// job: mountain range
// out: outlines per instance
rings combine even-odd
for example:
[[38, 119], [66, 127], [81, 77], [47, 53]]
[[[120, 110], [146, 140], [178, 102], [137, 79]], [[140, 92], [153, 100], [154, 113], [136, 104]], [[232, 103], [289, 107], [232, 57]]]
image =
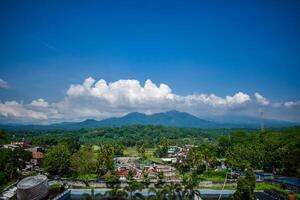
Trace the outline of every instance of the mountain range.
[[[253, 117], [237, 116], [229, 116], [225, 118], [221, 118], [213, 120], [207, 120], [201, 119], [195, 116], [185, 112], [181, 112], [173, 110], [168, 112], [163, 113], [159, 113], [148, 115], [136, 112], [130, 113], [122, 117], [115, 117], [106, 119], [99, 121], [93, 119], [89, 119], [79, 122], [66, 122], [58, 123], [47, 125], [32, 125], [10, 124], [6, 124], [0, 125], [0, 128], [9, 129], [27, 130], [32, 129], [74, 129], [89, 128], [112, 127], [116, 127], [128, 125], [154, 125], [173, 126], [178, 127], [201, 128], [211, 128], [209, 129], [218, 128], [260, 128], [261, 119]], [[274, 120], [268, 119], [264, 119], [264, 123], [265, 127], [270, 128], [270, 127], [274, 128], [294, 126], [299, 125], [299, 124], [291, 122]]]

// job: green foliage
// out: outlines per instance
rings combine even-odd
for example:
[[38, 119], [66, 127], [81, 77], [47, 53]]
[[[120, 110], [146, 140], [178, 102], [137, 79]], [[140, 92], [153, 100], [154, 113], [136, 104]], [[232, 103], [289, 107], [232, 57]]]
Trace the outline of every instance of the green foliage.
[[4, 144], [9, 143], [9, 139], [7, 134], [5, 130], [0, 129], [0, 144]]
[[187, 174], [183, 176], [183, 182], [182, 180], [183, 190], [183, 199], [194, 199], [194, 196], [200, 196], [200, 192], [198, 190], [198, 182], [199, 180], [197, 176]]
[[79, 176], [81, 180], [86, 181], [90, 180], [91, 178], [90, 174], [96, 171], [96, 163], [94, 158], [94, 154], [92, 149], [87, 147], [83, 147], [85, 148], [82, 148], [71, 156], [70, 161], [70, 167], [72, 171], [73, 172]]
[[[250, 167], [257, 169], [263, 169], [269, 172], [275, 171], [280, 174], [300, 177], [300, 137], [300, 127], [272, 130], [268, 130], [261, 132], [254, 130], [219, 129], [211, 130], [205, 129], [181, 128], [157, 126], [125, 126], [123, 127], [70, 130], [48, 130], [16, 131], [10, 130], [6, 134], [0, 133], [0, 140], [4, 138], [10, 138], [13, 134], [19, 139], [25, 137], [25, 141], [30, 141], [34, 144], [43, 145], [50, 147], [59, 143], [67, 147], [70, 154], [76, 153], [81, 145], [98, 144], [100, 149], [96, 151], [94, 157], [96, 164], [96, 171], [98, 175], [102, 175], [113, 168], [113, 157], [123, 155], [124, 147], [138, 147], [137, 151], [141, 155], [145, 154], [147, 158], [152, 160], [167, 156], [167, 146], [172, 145], [197, 144], [199, 147], [182, 163], [176, 164], [176, 168], [182, 173], [186, 173], [192, 170], [194, 174], [199, 174], [203, 173], [203, 163], [207, 171], [218, 164], [218, 158], [225, 158], [228, 165], [235, 169], [243, 169]], [[150, 158], [145, 148], [156, 148], [155, 157]]]
[[43, 161], [43, 166], [46, 172], [49, 172], [50, 174], [55, 175], [65, 176], [69, 173], [69, 169], [70, 161], [71, 154], [67, 146], [62, 144], [57, 144], [59, 145], [54, 146], [47, 152]]
[[101, 144], [100, 146], [99, 144], [99, 149], [97, 150], [96, 163], [96, 171], [100, 176], [105, 174], [107, 171], [115, 169], [114, 168], [114, 157], [115, 153], [114, 146], [110, 144]]
[[19, 177], [17, 170], [22, 168], [25, 166], [25, 162], [30, 160], [31, 156], [31, 152], [26, 151], [20, 148], [17, 148], [14, 150], [3, 148], [4, 149], [0, 149], [0, 186], [7, 183], [9, 181], [13, 179], [15, 179]]
[[108, 187], [111, 188], [119, 187], [120, 183], [119, 177], [117, 175], [115, 170], [112, 170], [111, 173], [112, 174], [105, 179], [107, 180], [105, 180]]
[[7, 176], [5, 172], [1, 171], [0, 172], [0, 185], [2, 185], [6, 183], [8, 179], [7, 180]]
[[141, 159], [145, 160], [146, 158], [145, 152], [145, 148], [143, 144], [142, 145], [138, 145], [137, 147], [137, 151], [139, 155], [141, 158]]
[[151, 183], [151, 180], [148, 173], [145, 172], [144, 174], [143, 172], [142, 183], [146, 189], [147, 188], [148, 188]]
[[141, 183], [137, 182], [138, 181], [134, 179], [134, 176], [133, 171], [129, 170], [129, 171], [126, 177], [127, 181], [127, 183], [128, 185], [124, 188], [127, 193], [128, 191], [129, 195], [129, 199], [133, 199], [133, 195], [135, 191], [140, 190], [142, 190], [143, 187]]
[[237, 184], [237, 188], [231, 199], [234, 200], [256, 200], [254, 192], [256, 180], [254, 173], [251, 167], [246, 170], [246, 176], [244, 177], [239, 177]]
[[268, 131], [256, 133], [241, 133], [241, 132], [230, 135], [229, 139], [220, 138], [219, 144], [223, 144], [218, 149], [228, 149], [225, 153], [227, 162], [231, 167], [239, 169], [243, 169], [249, 166], [255, 169], [263, 169], [267, 171], [273, 172], [274, 169], [280, 169], [279, 173], [287, 175], [300, 177], [300, 157], [297, 155], [300, 155], [300, 127], [295, 127], [286, 129], [280, 132]]
[[72, 154], [79, 150], [81, 146], [81, 144], [78, 137], [73, 137], [75, 138], [64, 138], [60, 139], [59, 143], [64, 145], [68, 147], [69, 150]]
[[160, 158], [167, 157], [168, 153], [168, 149], [167, 145], [162, 145], [164, 146], [159, 146], [155, 152], [155, 154], [154, 152], [155, 156], [159, 157]]
[[24, 138], [28, 141], [38, 145], [51, 146], [55, 145], [63, 139], [78, 138], [81, 143], [86, 144], [108, 143], [122, 145], [128, 147], [134, 147], [138, 145], [144, 145], [145, 148], [154, 147], [162, 143], [168, 139], [168, 144], [179, 144], [177, 145], [200, 143], [205, 140], [214, 140], [218, 134], [222, 133], [232, 132], [232, 130], [220, 129], [215, 130], [192, 128], [183, 128], [159, 126], [147, 125], [144, 126], [140, 125], [132, 125], [134, 126], [129, 126], [105, 128], [84, 129], [74, 130], [28, 130], [24, 131], [20, 130], [8, 130], [10, 135], [14, 135], [18, 138]]

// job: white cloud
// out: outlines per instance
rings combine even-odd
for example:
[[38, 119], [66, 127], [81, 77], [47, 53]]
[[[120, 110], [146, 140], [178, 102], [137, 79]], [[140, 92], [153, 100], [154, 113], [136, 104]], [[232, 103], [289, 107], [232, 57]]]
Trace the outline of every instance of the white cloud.
[[[176, 110], [188, 112], [203, 118], [207, 118], [213, 116], [225, 116], [228, 114], [242, 114], [254, 116], [258, 114], [258, 109], [261, 105], [265, 106], [267, 113], [279, 113], [285, 109], [286, 115], [292, 116], [292, 119], [296, 119], [300, 121], [300, 117], [297, 113], [300, 102], [271, 103], [259, 93], [254, 94], [255, 99], [253, 102], [250, 95], [240, 91], [234, 94], [223, 97], [212, 94], [204, 94], [180, 95], [173, 93], [171, 88], [165, 84], [156, 84], [149, 80], [142, 84], [137, 80], [132, 79], [128, 80], [120, 80], [108, 83], [102, 79], [97, 81], [91, 77], [84, 80], [82, 84], [72, 84], [66, 92], [66, 96], [61, 101], [49, 103], [42, 98], [34, 100], [27, 104], [20, 103], [13, 101], [0, 102], [0, 123], [3, 118], [9, 119], [13, 122], [21, 121], [26, 122], [49, 123], [63, 121], [77, 121], [89, 118], [100, 119], [111, 117], [121, 116], [130, 112], [142, 112], [147, 114], [166, 111], [175, 109]], [[298, 109], [287, 109], [295, 106]], [[281, 114], [278, 118], [283, 117]]]
[[174, 94], [171, 93], [171, 89], [165, 84], [161, 84], [157, 87], [151, 80], [147, 80], [143, 86], [141, 86], [139, 81], [135, 80], [120, 80], [107, 84], [105, 80], [101, 79], [97, 83], [93, 78], [89, 77], [82, 84], [76, 85], [71, 85], [66, 94], [70, 97], [78, 97], [82, 96], [92, 98], [96, 98], [100, 101], [104, 101], [115, 106], [122, 105], [142, 104], [146, 104], [150, 102], [154, 103], [160, 101], [171, 100], [174, 98]]
[[265, 106], [269, 105], [270, 102], [264, 97], [260, 94], [257, 92], [255, 94], [256, 100], [259, 104]]
[[205, 94], [182, 96], [174, 94], [168, 85], [164, 84], [156, 85], [151, 80], [147, 80], [143, 87], [138, 80], [120, 80], [113, 82], [107, 84], [105, 80], [101, 79], [97, 83], [93, 78], [89, 77], [81, 84], [75, 85], [71, 85], [67, 92], [67, 95], [72, 98], [81, 97], [90, 98], [94, 98], [112, 105], [115, 106], [127, 105], [125, 106], [139, 106], [144, 105], [150, 107], [155, 105], [176, 104], [180, 103], [197, 104], [205, 104], [213, 106], [217, 106], [221, 107], [223, 106], [228, 107], [243, 104], [250, 100], [250, 96], [244, 93], [240, 92], [237, 93], [232, 96], [227, 96], [224, 98], [217, 96], [213, 94], [209, 95]]
[[32, 101], [30, 105], [37, 107], [45, 107], [45, 108], [49, 106], [48, 102], [41, 98], [40, 99], [34, 100]]
[[29, 109], [21, 103], [19, 103], [15, 101], [7, 101], [3, 103], [1, 101], [0, 104], [0, 115], [5, 116], [3, 117], [21, 118], [21, 119], [24, 118], [28, 120], [32, 119], [39, 120], [44, 120], [48, 119], [47, 114]]
[[251, 100], [250, 96], [247, 94], [240, 92], [239, 92], [231, 96], [227, 96], [224, 98], [217, 96], [214, 94], [206, 95], [208, 94], [192, 95], [191, 95], [183, 97], [181, 98], [190, 103], [192, 102], [198, 104], [206, 104], [215, 107], [230, 107], [244, 104], [249, 101]]
[[292, 101], [287, 101], [289, 102], [285, 102], [283, 105], [288, 108], [293, 108], [291, 107], [299, 106], [300, 105], [300, 101], [296, 102]]
[[1, 88], [5, 89], [9, 88], [9, 84], [7, 82], [0, 78], [0, 90]]

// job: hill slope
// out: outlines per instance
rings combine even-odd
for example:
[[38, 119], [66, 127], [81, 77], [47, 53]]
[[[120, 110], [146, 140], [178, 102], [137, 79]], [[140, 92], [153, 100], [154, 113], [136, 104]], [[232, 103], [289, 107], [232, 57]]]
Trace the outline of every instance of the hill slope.
[[[179, 127], [200, 128], [260, 128], [260, 118], [252, 118], [240, 116], [240, 117], [228, 117], [221, 119], [204, 120], [185, 112], [181, 112], [173, 110], [168, 112], [163, 113], [159, 113], [148, 115], [136, 112], [130, 113], [122, 117], [118, 117], [110, 118], [99, 121], [92, 119], [88, 119], [84, 121], [80, 122], [66, 122], [48, 125], [0, 125], [0, 128], [11, 129], [21, 129], [25, 130], [34, 129], [75, 129], [88, 128], [111, 127], [115, 127], [129, 125], [158, 125]], [[289, 122], [272, 120], [265, 119], [264, 121], [267, 128], [270, 127], [283, 127], [294, 126], [298, 124]]]

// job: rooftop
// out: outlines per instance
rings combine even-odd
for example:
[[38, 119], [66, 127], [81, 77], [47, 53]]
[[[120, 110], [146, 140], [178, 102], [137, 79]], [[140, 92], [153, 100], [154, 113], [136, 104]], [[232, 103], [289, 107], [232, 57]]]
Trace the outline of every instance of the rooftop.
[[40, 184], [41, 183], [42, 183], [47, 180], [47, 177], [44, 175], [36, 175], [38, 176], [33, 176], [27, 177], [23, 179], [18, 183], [17, 187], [20, 189], [28, 189]]

